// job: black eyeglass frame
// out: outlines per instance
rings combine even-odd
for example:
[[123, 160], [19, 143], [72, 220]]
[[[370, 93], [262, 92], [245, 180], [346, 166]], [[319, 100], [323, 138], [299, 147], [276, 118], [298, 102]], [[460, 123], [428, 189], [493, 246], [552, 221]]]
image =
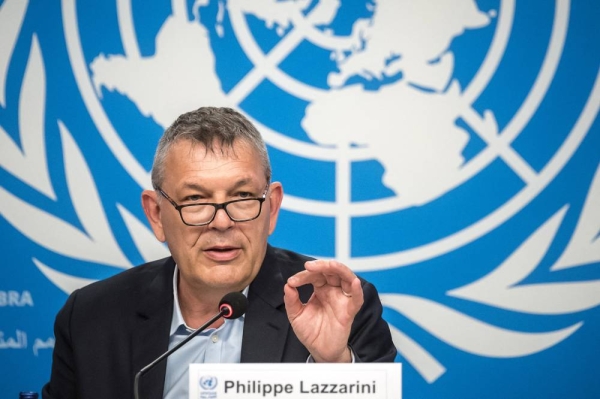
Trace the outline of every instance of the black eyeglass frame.
[[[182, 221], [185, 225], [195, 227], [204, 226], [209, 224], [214, 220], [219, 209], [223, 209], [232, 222], [245, 222], [254, 220], [258, 218], [262, 211], [262, 206], [266, 198], [270, 185], [268, 182], [262, 197], [258, 197], [246, 198], [228, 201], [221, 203], [203, 203], [185, 204], [181, 205], [177, 203], [170, 197], [158, 186], [154, 187], [155, 191], [159, 192], [165, 199], [167, 199], [179, 213]], [[227, 210], [227, 206], [232, 203], [235, 203], [247, 201], [254, 201], [252, 200], [259, 201], [259, 209], [256, 216], [248, 219], [236, 219], [231, 216]], [[202, 206], [208, 206], [214, 206], [214, 211], [212, 216], [209, 221], [198, 224], [191, 224], [186, 222], [182, 213], [182, 209], [187, 207]]]

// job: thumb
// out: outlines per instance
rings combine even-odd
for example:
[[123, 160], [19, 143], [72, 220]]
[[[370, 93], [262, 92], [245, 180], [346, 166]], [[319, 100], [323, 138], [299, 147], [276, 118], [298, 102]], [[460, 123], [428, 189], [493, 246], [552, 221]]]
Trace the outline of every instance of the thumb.
[[302, 313], [304, 306], [300, 300], [298, 292], [296, 288], [292, 287], [286, 283], [284, 287], [284, 302], [288, 318], [291, 322], [295, 319]]

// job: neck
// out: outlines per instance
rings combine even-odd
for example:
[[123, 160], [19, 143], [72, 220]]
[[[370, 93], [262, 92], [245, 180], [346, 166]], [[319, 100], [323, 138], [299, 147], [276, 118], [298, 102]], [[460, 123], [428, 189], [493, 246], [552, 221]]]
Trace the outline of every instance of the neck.
[[[224, 295], [235, 290], [233, 289], [222, 289], [196, 288], [192, 287], [178, 276], [178, 296], [179, 304], [182, 316], [186, 324], [190, 327], [196, 329], [202, 325], [219, 311], [219, 304]], [[223, 324], [224, 320], [221, 318], [210, 326], [212, 328], [217, 328]]]

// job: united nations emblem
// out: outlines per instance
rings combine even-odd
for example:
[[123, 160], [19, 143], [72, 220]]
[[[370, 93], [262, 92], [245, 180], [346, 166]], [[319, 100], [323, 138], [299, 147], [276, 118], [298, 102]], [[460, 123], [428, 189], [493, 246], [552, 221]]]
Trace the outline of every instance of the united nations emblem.
[[217, 378], [213, 376], [202, 376], [199, 381], [200, 387], [204, 390], [215, 390], [217, 386], [218, 382]]
[[[0, 211], [5, 219], [32, 242], [77, 263], [85, 262], [112, 268], [123, 268], [167, 254], [165, 248], [156, 243], [141, 214], [106, 183], [116, 174], [129, 193], [148, 187], [154, 145], [164, 129], [182, 112], [204, 105], [227, 105], [241, 110], [259, 127], [269, 147], [275, 178], [283, 182], [286, 192], [278, 230], [271, 243], [319, 257], [337, 258], [377, 284], [400, 356], [417, 373], [405, 377], [431, 387], [468, 355], [464, 364], [521, 358], [553, 348], [578, 332], [586, 320], [580, 313], [600, 305], [600, 276], [582, 272], [600, 261], [600, 173], [598, 152], [586, 149], [599, 143], [598, 129], [591, 129], [600, 105], [598, 54], [580, 61], [576, 83], [567, 65], [572, 57], [573, 21], [586, 13], [565, 1], [522, 6], [510, 1], [415, 2], [391, 0], [367, 0], [351, 4], [334, 0], [218, 0], [174, 1], [159, 6], [126, 0], [104, 5], [62, 0], [62, 14], [66, 51], [80, 98], [99, 140], [92, 143], [75, 123], [57, 120], [62, 170], [47, 159], [41, 119], [48, 118], [39, 81], [46, 82], [43, 52], [34, 36], [23, 80], [20, 110], [41, 120], [34, 128], [21, 120], [22, 150], [0, 129], [0, 166], [48, 198], [57, 199], [53, 176], [64, 175], [63, 195], [74, 209], [67, 218], [39, 202], [31, 203], [0, 186]], [[99, 277], [71, 266], [63, 268], [34, 257], [35, 266], [66, 293]], [[100, 142], [112, 159], [105, 171], [89, 150]], [[35, 173], [27, 172], [20, 157], [37, 156]], [[560, 86], [568, 84], [577, 100], [565, 101]], [[586, 178], [576, 183], [561, 176], [579, 173]], [[535, 27], [524, 15], [534, 10], [539, 19]], [[40, 222], [34, 227], [25, 222], [32, 214]], [[447, 382], [444, 390], [458, 392]], [[89, 29], [102, 23], [103, 30]]]

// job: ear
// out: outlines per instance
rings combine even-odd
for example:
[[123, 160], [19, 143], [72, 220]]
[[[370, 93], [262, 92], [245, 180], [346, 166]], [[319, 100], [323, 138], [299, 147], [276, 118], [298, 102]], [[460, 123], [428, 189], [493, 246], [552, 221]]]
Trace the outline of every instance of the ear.
[[165, 242], [165, 237], [162, 223], [161, 218], [161, 210], [157, 200], [157, 195], [156, 191], [152, 190], [144, 190], [141, 197], [142, 205], [147, 218], [157, 239], [162, 242]]
[[280, 210], [283, 197], [283, 189], [281, 183], [275, 182], [270, 184], [270, 190], [267, 199], [269, 203], [269, 235], [273, 233], [275, 229], [278, 217], [279, 211]]

